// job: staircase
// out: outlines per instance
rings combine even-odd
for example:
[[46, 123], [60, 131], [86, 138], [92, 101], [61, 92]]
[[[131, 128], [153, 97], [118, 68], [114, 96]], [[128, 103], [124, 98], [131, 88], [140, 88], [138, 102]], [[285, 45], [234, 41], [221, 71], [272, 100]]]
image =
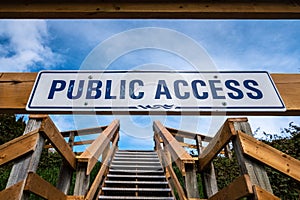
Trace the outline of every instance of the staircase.
[[113, 159], [110, 167], [109, 172], [106, 178], [100, 194], [99, 199], [107, 200], [110, 199], [116, 199], [120, 200], [124, 199], [129, 200], [145, 199], [150, 200], [174, 200], [172, 193], [165, 176], [164, 171], [160, 163], [157, 153], [154, 151], [124, 151], [118, 150]]

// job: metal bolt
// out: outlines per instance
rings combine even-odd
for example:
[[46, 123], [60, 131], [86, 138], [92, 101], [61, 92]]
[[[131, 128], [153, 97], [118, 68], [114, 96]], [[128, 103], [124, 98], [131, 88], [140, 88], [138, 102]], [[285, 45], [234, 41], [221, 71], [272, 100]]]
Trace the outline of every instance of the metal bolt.
[[92, 75], [89, 75], [88, 78], [91, 79], [93, 78]]
[[224, 106], [227, 106], [227, 103], [226, 102], [222, 102], [223, 107]]
[[83, 104], [86, 106], [89, 104], [86, 102]]

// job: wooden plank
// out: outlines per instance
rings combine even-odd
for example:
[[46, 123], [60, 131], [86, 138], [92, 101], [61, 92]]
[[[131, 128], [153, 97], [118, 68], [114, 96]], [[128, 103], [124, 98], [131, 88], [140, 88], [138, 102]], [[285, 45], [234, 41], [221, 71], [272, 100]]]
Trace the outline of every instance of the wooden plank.
[[64, 200], [66, 199], [66, 195], [49, 183], [33, 172], [29, 172], [28, 175], [24, 189], [25, 191], [29, 191], [39, 196], [49, 200]]
[[84, 200], [84, 196], [67, 196], [67, 200]]
[[66, 142], [51, 119], [49, 118], [51, 117], [46, 117], [48, 118], [44, 118], [41, 126], [40, 131], [44, 133], [46, 137], [50, 140], [51, 143], [54, 147], [63, 157], [69, 164], [73, 169], [76, 169], [76, 158], [74, 153], [71, 148]]
[[25, 185], [25, 181], [21, 181], [1, 191], [0, 192], [0, 199], [3, 200], [21, 200], [22, 195], [23, 193], [23, 189]]
[[274, 148], [260, 141], [258, 141], [254, 138], [240, 131], [239, 130], [238, 135], [241, 144], [243, 153], [279, 171], [293, 178], [298, 181], [300, 181], [300, 161]]
[[234, 200], [249, 196], [253, 194], [253, 191], [251, 182], [249, 176], [245, 174], [237, 178], [231, 183], [226, 187], [224, 188], [214, 195], [208, 198], [208, 200], [214, 200], [227, 199]]
[[193, 198], [199, 199], [200, 198], [198, 186], [196, 171], [196, 167], [195, 163], [186, 163], [185, 166], [185, 175], [184, 177], [185, 181], [185, 186], [187, 194], [188, 199]]
[[[77, 146], [91, 144], [95, 141], [93, 140], [83, 140], [85, 141], [81, 141], [73, 142], [73, 146]], [[45, 145], [44, 148], [56, 148], [54, 147], [53, 147], [50, 143], [49, 145]]]
[[94, 197], [96, 193], [98, 188], [99, 188], [100, 184], [103, 180], [103, 175], [104, 177], [105, 173], [110, 165], [110, 163], [112, 159], [113, 155], [114, 155], [118, 145], [119, 135], [120, 134], [117, 134], [107, 155], [105, 159], [102, 163], [102, 165], [99, 171], [86, 196], [85, 200], [90, 200], [94, 199]]
[[[242, 174], [248, 174], [252, 183], [258, 185], [268, 191], [272, 193], [272, 188], [267, 174], [265, 169], [263, 165], [250, 157], [245, 156], [242, 151], [243, 151], [238, 137], [235, 137], [233, 141], [233, 145], [236, 157], [239, 164], [240, 170]], [[249, 123], [247, 122], [234, 122], [234, 128], [238, 133], [238, 131], [242, 131], [248, 135], [252, 135], [252, 131]]]
[[254, 199], [257, 200], [280, 200], [280, 198], [279, 198], [276, 196], [275, 196], [269, 192], [256, 185], [253, 185]]
[[229, 124], [232, 122], [230, 120], [226, 120], [226, 121], [222, 126], [214, 137], [210, 142], [204, 149], [202, 153], [199, 158], [200, 167], [200, 171], [203, 171], [209, 164], [212, 160], [231, 140], [236, 134], [236, 132], [232, 131]]
[[30, 1], [20, 1], [14, 0], [0, 4], [0, 18], [72, 18], [94, 18], [92, 19], [99, 18], [135, 18], [144, 19], [146, 18], [187, 19], [195, 18], [193, 19], [299, 19], [299, 4], [295, 1], [280, 1], [276, 0], [272, 1], [244, 1], [240, 0], [234, 1], [204, 1], [197, 2], [190, 0], [185, 2], [177, 1], [170, 1], [166, 0], [162, 1], [151, 1], [147, 0], [141, 1], [99, 1], [92, 0], [86, 1], [81, 0], [75, 1], [69, 1], [65, 0], [59, 3], [56, 1], [40, 1], [36, 0]]
[[111, 139], [115, 133], [119, 128], [119, 122], [118, 120], [114, 120], [95, 140], [78, 158], [78, 161], [81, 162], [88, 162], [86, 174], [89, 175], [97, 161], [100, 156], [109, 143]]
[[[37, 113], [43, 113], [41, 112], [29, 112], [25, 110], [26, 105], [37, 73], [0, 73], [0, 113], [30, 114]], [[260, 115], [269, 116], [267, 115], [276, 116], [300, 116], [300, 101], [298, 97], [300, 96], [300, 74], [271, 74], [275, 84], [279, 91], [282, 97], [287, 108], [287, 112], [267, 112], [269, 111], [261, 112], [225, 112], [228, 116], [232, 115], [236, 116], [241, 115], [249, 115], [247, 116], [255, 115], [262, 116]], [[158, 115], [162, 114], [175, 115], [192, 115], [199, 114], [199, 112], [167, 112], [152, 112], [151, 115]], [[72, 112], [62, 111], [54, 111], [50, 112], [47, 112], [47, 114], [73, 114]], [[138, 111], [129, 113], [132, 115], [150, 114], [147, 112], [141, 112]], [[113, 114], [110, 112], [96, 112], [96, 114]], [[211, 112], [201, 112], [201, 115], [211, 115]], [[214, 112], [214, 114], [219, 115], [223, 115], [223, 112]], [[128, 114], [128, 112], [118, 112], [118, 114]], [[82, 112], [85, 114], [92, 114], [90, 113]], [[0, 8], [0, 16], [1, 14], [1, 6]], [[48, 4], [44, 4], [45, 7]], [[57, 5], [63, 5], [62, 3]]]
[[[38, 137], [36, 144], [35, 149], [32, 153], [29, 153], [23, 156], [16, 160], [14, 165], [12, 168], [6, 187], [7, 188], [21, 181], [26, 179], [29, 171], [31, 171], [35, 172], [37, 169], [45, 141], [43, 137], [39, 134]], [[26, 125], [23, 136], [24, 135], [31, 132], [32, 131], [40, 128], [42, 121], [42, 119], [38, 119], [30, 118]], [[26, 198], [29, 196], [25, 193], [22, 198]]]
[[[213, 163], [211, 162], [210, 161], [210, 165], [205, 168], [206, 169], [202, 171], [201, 176], [202, 180], [204, 184], [204, 190], [207, 197], [211, 197], [213, 195], [218, 192], [217, 180], [216, 177]], [[196, 139], [197, 148], [198, 152], [198, 165], [200, 166], [199, 158], [203, 151], [202, 142], [202, 138], [199, 136], [197, 136]]]
[[193, 149], [197, 149], [197, 146], [195, 145], [182, 142], [179, 142], [179, 144], [183, 147], [192, 148]]
[[101, 132], [107, 128], [107, 126], [101, 126], [99, 127], [89, 128], [85, 129], [75, 130], [65, 131], [61, 132], [62, 136], [65, 137], [69, 137], [71, 131], [72, 132], [74, 133], [74, 136], [80, 136], [94, 134], [103, 133]]
[[194, 139], [198, 136], [201, 136], [202, 140], [202, 141], [207, 142], [211, 142], [209, 141], [213, 138], [212, 137], [206, 136], [202, 134], [189, 132], [187, 131], [180, 130], [168, 127], [165, 128], [175, 137], [181, 137], [185, 138]]
[[180, 144], [166, 128], [158, 121], [154, 121], [153, 126], [154, 131], [158, 133], [163, 140], [164, 144], [164, 146], [171, 154], [172, 158], [176, 163], [180, 170], [184, 177], [185, 173], [185, 168], [184, 164], [187, 163], [195, 163], [195, 161], [193, 159]]
[[0, 166], [13, 160], [22, 156], [27, 153], [34, 151], [35, 149], [36, 144], [38, 140], [38, 129], [34, 130], [29, 133], [14, 139], [0, 146]]

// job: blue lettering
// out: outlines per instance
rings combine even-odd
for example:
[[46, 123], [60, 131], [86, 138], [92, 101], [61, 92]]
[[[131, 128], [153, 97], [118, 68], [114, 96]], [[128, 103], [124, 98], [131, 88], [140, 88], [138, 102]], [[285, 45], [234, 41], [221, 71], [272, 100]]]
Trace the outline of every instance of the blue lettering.
[[209, 83], [211, 90], [213, 98], [214, 99], [225, 99], [225, 96], [222, 96], [218, 95], [217, 91], [223, 91], [222, 87], [216, 87], [218, 86], [214, 85], [222, 82], [219, 80], [209, 80]]
[[70, 99], [79, 99], [82, 95], [84, 84], [84, 80], [80, 80], [79, 82], [78, 91], [77, 89], [77, 94], [75, 95], [73, 95], [74, 86], [75, 84], [75, 80], [70, 80], [69, 89], [68, 87], [67, 97]]
[[242, 99], [244, 97], [243, 92], [239, 89], [233, 86], [240, 86], [239, 82], [235, 80], [228, 80], [225, 82], [225, 86], [230, 90], [234, 91], [237, 94], [235, 94], [231, 92], [228, 93], [228, 96], [233, 99]]
[[121, 80], [120, 87], [120, 99], [125, 99], [125, 88], [126, 80]]
[[261, 99], [263, 97], [263, 93], [258, 89], [252, 86], [258, 86], [258, 83], [256, 81], [252, 80], [245, 80], [243, 83], [245, 88], [250, 90], [256, 94], [250, 93], [252, 92], [247, 92], [248, 97], [252, 99]]
[[167, 99], [172, 99], [168, 88], [165, 81], [163, 80], [159, 80], [158, 82], [157, 91], [156, 89], [155, 99], [160, 99], [161, 94], [162, 95], [165, 95]]
[[48, 97], [48, 99], [53, 99], [54, 95], [55, 92], [64, 90], [66, 85], [66, 82], [63, 80], [53, 80], [50, 90]]
[[112, 84], [112, 80], [107, 80], [106, 83], [106, 88], [105, 99], [116, 99], [116, 96], [112, 96], [111, 93]]
[[195, 97], [195, 98], [200, 99], [207, 99], [208, 97], [208, 92], [203, 92], [202, 95], [200, 95], [197, 87], [197, 84], [200, 84], [200, 86], [206, 86], [205, 82], [201, 80], [194, 80], [193, 82], [192, 80], [192, 85], [193, 93]]
[[[88, 85], [86, 97], [86, 99], [96, 99], [100, 98], [101, 94], [101, 90], [100, 89], [102, 86], [102, 82], [98, 80], [89, 80]], [[96, 84], [96, 87], [94, 87], [94, 84]], [[95, 92], [95, 93], [93, 96], [92, 93]]]
[[182, 84], [184, 86], [188, 86], [188, 83], [186, 81], [182, 80], [176, 80], [174, 83], [174, 90], [175, 94], [178, 99], [186, 99], [190, 97], [190, 96], [189, 92], [184, 92], [184, 94], [182, 95], [180, 94], [179, 85], [180, 84]]
[[129, 85], [130, 95], [131, 98], [134, 99], [139, 99], [143, 98], [144, 94], [144, 92], [139, 92], [138, 95], [135, 95], [135, 90], [134, 86], [136, 82], [139, 86], [143, 86], [143, 84], [144, 86], [143, 81], [139, 80], [132, 80]]

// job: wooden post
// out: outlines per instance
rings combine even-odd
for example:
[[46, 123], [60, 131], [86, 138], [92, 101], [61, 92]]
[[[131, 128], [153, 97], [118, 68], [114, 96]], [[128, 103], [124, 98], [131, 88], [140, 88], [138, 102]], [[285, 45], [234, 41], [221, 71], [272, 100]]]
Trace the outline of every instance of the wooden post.
[[[60, 170], [60, 172], [57, 184], [57, 188], [65, 194], [68, 194], [68, 190], [69, 191], [72, 179], [73, 171], [72, 167], [64, 160], [63, 161]], [[74, 140], [75, 136], [73, 131], [71, 131], [69, 135], [69, 139], [68, 143], [71, 148], [73, 149], [74, 144]]]
[[200, 198], [198, 188], [197, 177], [196, 172], [196, 168], [195, 163], [186, 163], [185, 166], [185, 174], [184, 178], [185, 182], [187, 197], [188, 198]]
[[[259, 186], [267, 191], [271, 193], [273, 193], [270, 182], [265, 169], [264, 166], [263, 166], [256, 162], [252, 159], [244, 156], [242, 152], [240, 143], [239, 143], [238, 139], [234, 139], [233, 142], [234, 148], [240, 168], [242, 174], [248, 174], [252, 183]], [[248, 122], [240, 122], [234, 121], [234, 127], [236, 131], [239, 130], [249, 135], [252, 135], [252, 131], [250, 126]]]
[[[13, 185], [27, 178], [28, 172], [36, 172], [40, 158], [44, 146], [45, 140], [41, 135], [40, 135], [34, 152], [28, 154], [15, 161], [15, 163], [11, 171], [10, 176], [7, 183], [6, 188], [8, 188]], [[43, 120], [46, 115], [41, 116], [43, 117], [33, 118], [29, 117], [29, 120], [24, 131], [23, 135], [27, 134], [29, 132], [40, 128], [41, 125]], [[29, 194], [25, 193], [24, 193], [21, 198], [23, 199], [27, 199], [29, 198]]]
[[[205, 193], [207, 197], [211, 197], [212, 196], [218, 192], [218, 189], [216, 177], [213, 164], [211, 161], [211, 164], [201, 173], [202, 181], [204, 184]], [[202, 152], [202, 139], [200, 135], [197, 135], [195, 139], [196, 139], [197, 148], [198, 152], [198, 158], [199, 158]], [[199, 164], [200, 166], [200, 163]]]
[[86, 195], [89, 187], [89, 182], [90, 176], [86, 174], [87, 168], [87, 163], [81, 162], [83, 163], [78, 163], [76, 174], [76, 178], [74, 191], [74, 195], [77, 196], [82, 196]]

